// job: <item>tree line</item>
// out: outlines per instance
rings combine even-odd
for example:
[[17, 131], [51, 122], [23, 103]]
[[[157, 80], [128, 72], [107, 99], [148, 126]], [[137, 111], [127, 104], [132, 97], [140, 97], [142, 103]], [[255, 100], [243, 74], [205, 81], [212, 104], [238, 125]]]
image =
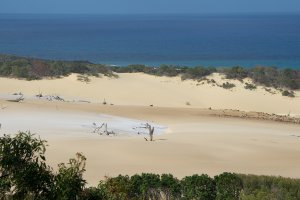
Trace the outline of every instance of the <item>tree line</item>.
[[159, 76], [166, 76], [170, 77], [181, 76], [182, 80], [190, 79], [199, 80], [215, 72], [223, 74], [229, 79], [235, 79], [242, 80], [245, 78], [250, 78], [257, 84], [277, 88], [285, 88], [293, 90], [300, 89], [300, 69], [281, 68], [260, 66], [249, 68], [238, 66], [222, 68], [196, 66], [195, 67], [168, 65], [162, 65], [158, 67], [148, 66], [139, 64], [124, 66], [111, 66], [100, 64], [96, 64], [86, 61], [61, 61], [38, 59], [7, 55], [0, 55], [0, 76], [7, 77], [23, 78], [29, 80], [41, 79], [45, 77], [59, 77], [66, 76], [72, 73], [86, 74], [92, 76], [99, 76], [99, 74], [112, 77], [118, 77], [114, 72], [119, 73], [137, 73], [139, 72]]
[[205, 174], [199, 175], [186, 176], [180, 180], [170, 174], [162, 174], [162, 175], [147, 173], [137, 174], [132, 176], [122, 175], [115, 177], [107, 177], [95, 187], [87, 187], [83, 175], [85, 171], [86, 158], [82, 154], [77, 153], [75, 158], [70, 159], [68, 163], [62, 163], [58, 165], [58, 169], [56, 172], [46, 164], [46, 159], [45, 154], [47, 142], [29, 133], [21, 132], [15, 136], [5, 135], [0, 138], [0, 199], [25, 199], [30, 200], [32, 199], [47, 200], [55, 199], [68, 200], [175, 200], [249, 200], [276, 199], [281, 200], [295, 200], [300, 199], [300, 180], [280, 177], [247, 175], [238, 174], [225, 172], [212, 178]]

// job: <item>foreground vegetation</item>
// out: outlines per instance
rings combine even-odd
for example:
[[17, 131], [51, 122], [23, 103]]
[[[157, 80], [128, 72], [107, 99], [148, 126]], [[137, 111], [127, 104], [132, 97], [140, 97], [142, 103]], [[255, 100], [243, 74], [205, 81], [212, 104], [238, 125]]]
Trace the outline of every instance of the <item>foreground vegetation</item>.
[[300, 180], [278, 177], [259, 176], [249, 175], [242, 175], [230, 173], [223, 173], [212, 178], [205, 174], [199, 175], [187, 176], [180, 180], [169, 174], [165, 174], [161, 175], [145, 173], [138, 175], [128, 176], [108, 177], [96, 187], [86, 187], [86, 182], [83, 177], [86, 159], [83, 155], [78, 153], [75, 159], [70, 159], [67, 164], [62, 163], [58, 165], [58, 171], [54, 172], [46, 163], [45, 153], [47, 142], [35, 137], [29, 133], [20, 133], [13, 137], [6, 134], [0, 138], [0, 199], [49, 199], [74, 200], [78, 199], [87, 200], [158, 200], [162, 199], [169, 200], [190, 200], [194, 199], [205, 200], [261, 200], [265, 199], [292, 200], [300, 199]]
[[[223, 73], [228, 79], [237, 79], [242, 81], [245, 78], [251, 78], [254, 82], [256, 84], [277, 88], [284, 88], [292, 90], [300, 89], [300, 70], [292, 69], [281, 69], [274, 67], [261, 67], [245, 68], [238, 66], [227, 68], [201, 67], [190, 67], [167, 65], [162, 65], [159, 67], [152, 67], [144, 65], [130, 65], [123, 67], [113, 67], [100, 64], [96, 64], [86, 61], [60, 61], [37, 59], [6, 55], [0, 55], [0, 76], [7, 77], [23, 78], [29, 80], [40, 79], [46, 77], [60, 77], [69, 75], [71, 73], [77, 73], [92, 76], [98, 76], [102, 74], [109, 77], [116, 76], [113, 72], [122, 73], [129, 73], [142, 72], [148, 74], [159, 76], [169, 76], [167, 77], [181, 76], [182, 80], [191, 79], [196, 80], [200, 80], [209, 75], [215, 72]], [[254, 89], [253, 87], [246, 89]]]

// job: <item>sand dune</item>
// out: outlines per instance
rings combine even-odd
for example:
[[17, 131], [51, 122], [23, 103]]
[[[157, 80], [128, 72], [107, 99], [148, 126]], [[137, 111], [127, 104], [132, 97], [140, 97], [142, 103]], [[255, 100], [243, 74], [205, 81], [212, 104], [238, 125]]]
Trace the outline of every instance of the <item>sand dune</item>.
[[[77, 152], [82, 152], [87, 158], [87, 170], [85, 177], [90, 185], [96, 185], [105, 175], [114, 176], [120, 174], [131, 174], [144, 172], [165, 173], [172, 173], [179, 178], [196, 173], [206, 173], [213, 175], [226, 171], [232, 172], [271, 175], [278, 175], [299, 178], [300, 124], [282, 123], [264, 120], [212, 117], [211, 112], [217, 116], [225, 111], [215, 109], [236, 109], [248, 111], [258, 111], [270, 113], [300, 115], [300, 104], [299, 91], [296, 98], [290, 98], [267, 92], [261, 87], [254, 91], [250, 91], [243, 88], [243, 82], [229, 80], [238, 86], [231, 90], [227, 90], [215, 85], [193, 81], [182, 81], [178, 78], [155, 77], [143, 74], [120, 74], [120, 79], [102, 78], [92, 78], [90, 83], [79, 82], [75, 74], [66, 78], [50, 80], [30, 81], [0, 78], [0, 122], [3, 126], [0, 130], [0, 135], [29, 130], [38, 134], [49, 142], [47, 154], [49, 164], [55, 168], [59, 162], [65, 162]], [[131, 128], [143, 122], [148, 122], [156, 125], [156, 132], [161, 126], [161, 132], [155, 135], [155, 142], [146, 142], [143, 135], [137, 135]], [[94, 122], [100, 123], [105, 121], [118, 131], [123, 130], [125, 134], [117, 136], [102, 136], [92, 132]], [[33, 96], [40, 92], [50, 95], [58, 95], [72, 102], [47, 101], [38, 99]], [[21, 103], [9, 102], [4, 99], [14, 98], [14, 92], [22, 92], [26, 100]], [[214, 79], [219, 85], [226, 81], [219, 75], [215, 74], [208, 79]], [[78, 103], [77, 100], [87, 100], [93, 103]], [[102, 105], [104, 97], [108, 104]], [[210, 107], [214, 110], [206, 109]]]
[[190, 104], [189, 107], [222, 109], [237, 109], [247, 111], [257, 111], [280, 114], [300, 114], [300, 92], [296, 92], [296, 98], [283, 97], [277, 90], [277, 94], [271, 94], [261, 87], [254, 91], [244, 89], [244, 84], [239, 81], [231, 80], [226, 80], [218, 74], [214, 74], [208, 77], [208, 79], [214, 79], [219, 84], [229, 81], [237, 86], [230, 90], [224, 89], [213, 84], [207, 84], [206, 81], [202, 82], [192, 81], [191, 80], [183, 81], [178, 77], [173, 78], [163, 77], [159, 77], [143, 74], [118, 74], [119, 78], [111, 78], [105, 77], [99, 78], [91, 77], [90, 83], [78, 82], [76, 73], [67, 77], [60, 79], [32, 81], [0, 78], [0, 95], [11, 94], [17, 92], [21, 92], [28, 96], [32, 96], [41, 92], [45, 95], [58, 95], [70, 100], [86, 100], [94, 102], [103, 102], [104, 98], [108, 103], [112, 103], [118, 105], [136, 105], [145, 106], [152, 105], [162, 107], [187, 107], [187, 102]]

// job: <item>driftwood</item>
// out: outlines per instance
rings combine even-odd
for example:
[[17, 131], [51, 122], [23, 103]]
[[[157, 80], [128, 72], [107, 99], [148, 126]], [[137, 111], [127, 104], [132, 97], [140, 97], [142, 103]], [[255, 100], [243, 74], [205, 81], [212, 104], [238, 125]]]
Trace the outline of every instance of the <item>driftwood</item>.
[[84, 100], [78, 100], [78, 102], [83, 103], [92, 103], [90, 101]]
[[66, 101], [64, 99], [58, 96], [54, 96], [53, 98], [58, 101]]
[[[99, 133], [101, 128], [104, 126], [104, 123], [102, 123], [101, 126], [98, 126], [94, 129], [93, 133]], [[96, 123], [93, 123], [94, 126], [96, 126]]]
[[[147, 124], [146, 122], [145, 127], [141, 127], [141, 128], [145, 128], [148, 129], [149, 133], [149, 141], [153, 141], [154, 129], [155, 128], [148, 123]], [[148, 139], [144, 137], [145, 140], [148, 141]]]
[[20, 102], [24, 100], [23, 95], [23, 93], [21, 96], [16, 99], [10, 100], [7, 101], [14, 102]]
[[62, 98], [58, 96], [46, 96], [46, 100], [51, 101], [53, 101], [53, 99], [59, 101], [64, 101], [62, 102], [66, 101]]
[[38, 98], [42, 98], [43, 97], [42, 93], [40, 93], [35, 96]]
[[[101, 135], [115, 135], [117, 134], [113, 131], [108, 131], [107, 127], [107, 123], [102, 123], [101, 126], [96, 126], [96, 123], [93, 123], [94, 127], [95, 125], [96, 127], [93, 132], [93, 133], [97, 133]], [[102, 132], [101, 129], [104, 128], [104, 129]]]

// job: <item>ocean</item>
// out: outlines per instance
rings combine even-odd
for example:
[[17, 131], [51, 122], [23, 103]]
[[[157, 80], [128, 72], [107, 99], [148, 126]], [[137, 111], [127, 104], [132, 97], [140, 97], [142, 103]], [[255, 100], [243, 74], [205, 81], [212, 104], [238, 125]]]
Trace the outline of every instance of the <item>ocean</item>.
[[93, 62], [114, 65], [143, 64], [154, 66], [165, 64], [192, 66], [233, 66], [238, 65], [249, 67], [258, 65], [283, 67], [300, 68], [300, 15], [296, 14], [264, 15], [260, 14], [244, 15], [135, 15], [60, 15], [0, 14], [0, 53], [50, 59], [71, 60], [87, 60]]

